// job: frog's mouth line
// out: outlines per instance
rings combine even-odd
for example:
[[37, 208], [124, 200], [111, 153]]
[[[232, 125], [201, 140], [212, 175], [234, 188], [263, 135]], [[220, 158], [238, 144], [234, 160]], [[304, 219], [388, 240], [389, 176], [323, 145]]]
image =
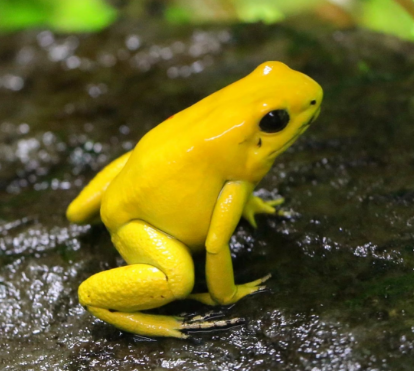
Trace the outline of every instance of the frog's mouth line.
[[[300, 132], [294, 136], [280, 148], [271, 152], [269, 155], [269, 157], [270, 157], [275, 154], [278, 154], [282, 152], [288, 148], [291, 144], [292, 143], [301, 135], [303, 131]], [[300, 128], [302, 128], [308, 125], [305, 125]]]
[[280, 148], [271, 152], [269, 155], [270, 156], [274, 155], [276, 153], [282, 152], [288, 148], [306, 129], [310, 126], [310, 122], [309, 122], [306, 124], [302, 125], [299, 129], [297, 134], [295, 135]]
[[307, 127], [306, 128], [312, 124], [317, 118], [319, 115], [321, 110], [319, 106], [319, 109], [318, 109], [307, 123], [301, 126], [301, 128]]
[[316, 119], [319, 115], [321, 109], [319, 108], [314, 114], [308, 122], [299, 127], [298, 131], [299, 132], [295, 135], [287, 142], [280, 148], [270, 153], [269, 156], [270, 157], [275, 154], [280, 153], [287, 149], [299, 136], [303, 134], [303, 132], [307, 130], [307, 129]]

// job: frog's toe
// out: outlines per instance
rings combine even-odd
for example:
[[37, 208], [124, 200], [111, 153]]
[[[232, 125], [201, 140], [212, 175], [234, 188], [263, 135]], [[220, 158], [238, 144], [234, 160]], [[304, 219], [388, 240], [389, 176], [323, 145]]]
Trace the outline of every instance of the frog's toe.
[[293, 218], [299, 216], [300, 214], [292, 210], [283, 210], [279, 209], [278, 211], [277, 209], [277, 215], [280, 216], [287, 218]]
[[266, 204], [275, 207], [273, 206], [278, 206], [284, 203], [285, 201], [286, 200], [282, 197], [272, 200], [268, 201], [265, 201]]
[[180, 330], [185, 332], [190, 331], [190, 332], [195, 331], [215, 330], [216, 329], [225, 329], [240, 325], [246, 322], [244, 318], [233, 318], [231, 319], [226, 319], [211, 321], [205, 321], [201, 320], [193, 321], [194, 320], [188, 321], [183, 321], [181, 325]]
[[224, 317], [226, 313], [225, 312], [221, 310], [217, 311], [215, 310], [211, 310], [213, 311], [208, 311], [207, 313], [200, 315], [188, 314], [184, 314], [183, 317], [184, 322], [188, 323], [201, 322], [208, 321], [210, 320]]
[[255, 219], [255, 213], [251, 210], [250, 210], [243, 215], [244, 217], [249, 223], [253, 228], [257, 228], [257, 223]]
[[241, 299], [242, 298], [249, 295], [254, 294], [261, 292], [268, 291], [268, 290], [265, 285], [261, 285], [271, 277], [271, 274], [269, 274], [264, 277], [260, 279], [250, 282], [243, 284], [237, 285], [237, 291], [229, 303], [234, 303]]
[[269, 280], [272, 276], [271, 274], [267, 274], [267, 275], [257, 280], [245, 284], [242, 286], [249, 287], [260, 287], [265, 288], [265, 286], [259, 286], [263, 283]]
[[276, 213], [276, 209], [271, 205], [267, 202], [264, 202], [261, 206], [260, 210], [258, 211], [259, 213], [270, 214], [274, 214]]

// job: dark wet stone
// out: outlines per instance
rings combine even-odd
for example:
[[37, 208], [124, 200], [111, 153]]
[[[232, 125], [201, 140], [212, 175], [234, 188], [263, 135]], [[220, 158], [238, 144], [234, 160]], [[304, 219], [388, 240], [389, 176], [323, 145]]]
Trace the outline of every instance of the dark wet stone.
[[[413, 173], [414, 156], [413, 45], [362, 30], [332, 31], [324, 25], [299, 19], [291, 24], [187, 28], [147, 22], [118, 24], [96, 35], [60, 36], [47, 32], [25, 32], [0, 38], [0, 369], [5, 370], [142, 370], [163, 369], [186, 370], [411, 370], [414, 344]], [[263, 197], [285, 196], [284, 208], [293, 210], [291, 218], [258, 216], [259, 227], [255, 232], [243, 221], [231, 241], [237, 282], [245, 282], [271, 272], [270, 291], [244, 299], [226, 312], [227, 318], [244, 317], [248, 323], [226, 331], [196, 334], [190, 342], [173, 339], [150, 340], [122, 332], [89, 316], [77, 301], [76, 290], [81, 281], [96, 272], [123, 264], [102, 226], [70, 226], [63, 215], [68, 204], [93, 175], [109, 161], [134, 146], [137, 140], [157, 123], [247, 73], [264, 60], [281, 60], [315, 78], [326, 90], [321, 117], [298, 143], [284, 154], [260, 186]], [[179, 302], [158, 310], [162, 313], [203, 313], [208, 309], [192, 302]], [[202, 257], [197, 258], [198, 289], [204, 289]]]

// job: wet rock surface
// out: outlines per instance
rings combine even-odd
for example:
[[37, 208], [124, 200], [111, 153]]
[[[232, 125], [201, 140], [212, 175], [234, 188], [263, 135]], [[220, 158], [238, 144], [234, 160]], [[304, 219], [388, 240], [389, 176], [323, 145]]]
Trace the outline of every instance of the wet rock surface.
[[[395, 39], [361, 30], [333, 31], [320, 24], [306, 27], [299, 21], [274, 27], [257, 25], [190, 29], [149, 23], [116, 25], [99, 34], [75, 36], [55, 35], [48, 31], [28, 32], [0, 37], [0, 369], [4, 370], [142, 370], [165, 369], [188, 370], [411, 370], [414, 344], [414, 245], [413, 186], [414, 46]], [[193, 340], [159, 339], [153, 341], [122, 332], [93, 318], [78, 305], [76, 291], [80, 282], [96, 272], [123, 264], [102, 226], [70, 226], [63, 215], [68, 204], [99, 169], [115, 157], [132, 148], [145, 132], [172, 114], [246, 74], [264, 60], [280, 60], [314, 77], [326, 90], [322, 114], [316, 123], [291, 149], [281, 156], [259, 188], [264, 197], [280, 194], [287, 198], [283, 208], [294, 210], [293, 218], [258, 217], [259, 228], [255, 231], [242, 221], [231, 241], [237, 282], [245, 282], [272, 272], [269, 292], [247, 298], [225, 312], [226, 317], [246, 317], [246, 325], [224, 331], [194, 334]], [[208, 308], [193, 302], [179, 302], [157, 310], [162, 313], [204, 313]], [[204, 288], [203, 257], [196, 257], [198, 279], [197, 290]]]

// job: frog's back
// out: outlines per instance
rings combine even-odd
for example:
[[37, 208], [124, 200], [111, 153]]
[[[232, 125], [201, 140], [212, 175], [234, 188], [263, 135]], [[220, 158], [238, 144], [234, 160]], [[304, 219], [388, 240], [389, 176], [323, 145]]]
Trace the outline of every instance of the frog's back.
[[[123, 170], [111, 183], [104, 195], [101, 211], [102, 220], [109, 229], [115, 229], [133, 219], [143, 220], [181, 240], [189, 246], [203, 244], [216, 200], [225, 182], [238, 176], [231, 174], [237, 169], [233, 166], [235, 162], [229, 147], [229, 138], [235, 143], [243, 140], [239, 132], [227, 133], [233, 128], [227, 126], [226, 112], [223, 108], [223, 100], [228, 99], [227, 87], [169, 118], [146, 134], [137, 145]], [[230, 116], [241, 110], [229, 109]], [[243, 164], [243, 159], [237, 154], [238, 163]], [[231, 138], [234, 134], [238, 138]], [[233, 98], [235, 93], [230, 93]]]

